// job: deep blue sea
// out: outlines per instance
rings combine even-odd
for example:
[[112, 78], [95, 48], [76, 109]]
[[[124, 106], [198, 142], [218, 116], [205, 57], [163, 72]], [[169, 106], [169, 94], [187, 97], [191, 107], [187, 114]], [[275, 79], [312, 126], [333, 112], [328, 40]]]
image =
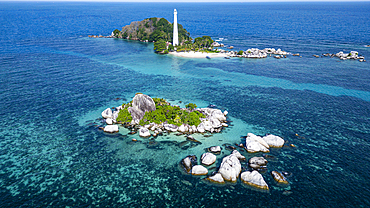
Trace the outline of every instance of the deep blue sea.
[[[0, 207], [370, 207], [370, 48], [364, 46], [370, 44], [370, 2], [300, 3], [107, 3], [0, 2]], [[148, 139], [128, 134], [128, 130], [121, 128], [118, 134], [105, 134], [97, 128], [102, 124], [101, 113], [105, 108], [118, 106], [130, 101], [137, 92], [164, 98], [177, 106], [192, 102], [203, 108], [211, 104], [228, 111], [232, 125], [221, 133], [206, 138], [201, 135], [194, 135], [202, 144], [182, 147], [185, 137], [171, 134]], [[285, 59], [242, 59], [238, 58], [189, 59], [153, 53], [153, 44], [118, 39], [88, 38], [88, 35], [109, 35], [113, 30], [150, 17], [163, 17], [172, 22], [175, 7], [178, 12], [178, 22], [184, 26], [193, 38], [208, 35], [215, 39], [224, 38], [222, 43], [237, 50], [272, 47], [299, 54], [302, 58], [290, 56]], [[241, 138], [250, 132], [261, 135], [268, 133], [278, 135], [297, 147], [272, 148], [269, 154], [267, 171], [261, 173], [271, 189], [268, 193], [249, 188], [240, 181], [222, 186], [205, 183], [203, 177], [184, 174], [177, 165], [188, 154], [195, 154], [199, 159], [205, 148], [215, 145], [221, 145], [224, 151], [218, 157], [217, 164], [209, 168], [211, 174], [221, 162], [222, 157], [231, 153], [223, 145], [246, 142]], [[363, 62], [326, 57], [314, 58], [314, 54], [346, 52], [356, 50], [369, 61]], [[269, 173], [273, 170], [290, 172], [289, 186], [277, 185]], [[262, 153], [244, 153], [245, 157], [262, 156]], [[140, 142], [132, 142], [132, 138], [137, 138]], [[241, 165], [247, 169], [247, 163]]]

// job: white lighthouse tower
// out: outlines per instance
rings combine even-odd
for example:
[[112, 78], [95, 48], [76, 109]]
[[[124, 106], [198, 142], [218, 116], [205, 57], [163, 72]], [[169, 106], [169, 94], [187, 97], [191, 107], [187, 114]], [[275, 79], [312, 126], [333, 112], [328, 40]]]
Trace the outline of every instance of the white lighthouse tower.
[[173, 35], [173, 46], [179, 45], [178, 36], [178, 31], [177, 16], [177, 11], [178, 10], [174, 9], [174, 20]]

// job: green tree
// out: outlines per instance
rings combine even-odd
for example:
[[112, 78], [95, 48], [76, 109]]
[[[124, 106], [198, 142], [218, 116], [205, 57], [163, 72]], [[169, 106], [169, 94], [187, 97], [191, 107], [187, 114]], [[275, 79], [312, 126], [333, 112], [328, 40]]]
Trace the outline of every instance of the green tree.
[[117, 29], [116, 28], [113, 32], [113, 36], [117, 38], [120, 36], [121, 33], [122, 32]]
[[185, 107], [191, 110], [198, 108], [197, 107], [197, 105], [193, 103], [190, 103], [185, 106]]
[[156, 53], [160, 52], [164, 52], [162, 51], [166, 50], [166, 42], [162, 39], [158, 40], [158, 41], [154, 43], [154, 49]]

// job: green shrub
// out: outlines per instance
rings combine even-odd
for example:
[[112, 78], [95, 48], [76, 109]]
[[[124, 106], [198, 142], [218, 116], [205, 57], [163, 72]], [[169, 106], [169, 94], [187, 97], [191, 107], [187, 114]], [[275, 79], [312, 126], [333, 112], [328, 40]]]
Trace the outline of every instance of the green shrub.
[[244, 51], [240, 50], [238, 53], [238, 55], [243, 55]]
[[[205, 118], [205, 115], [204, 115], [198, 111], [189, 112], [188, 110], [183, 110], [179, 108], [181, 107], [175, 106], [171, 106], [165, 99], [161, 98], [152, 98], [156, 106], [156, 111], [149, 111], [145, 113], [144, 117], [140, 120], [139, 124], [143, 126], [154, 122], [154, 123], [158, 124], [166, 122], [169, 124], [173, 124], [179, 126], [186, 124], [198, 126], [201, 123], [200, 118]], [[129, 103], [121, 105], [125, 108], [120, 111], [118, 116], [117, 121], [120, 121], [124, 123], [131, 122], [132, 118], [127, 108], [131, 106], [132, 101]], [[190, 103], [185, 107], [192, 110], [197, 107], [196, 104]]]
[[197, 106], [197, 105], [193, 103], [190, 103], [185, 106], [185, 107], [191, 110], [195, 109]]
[[116, 120], [123, 123], [130, 123], [132, 121], [132, 117], [130, 113], [129, 113], [127, 108], [123, 108], [125, 109], [121, 109], [119, 112], [118, 116]]

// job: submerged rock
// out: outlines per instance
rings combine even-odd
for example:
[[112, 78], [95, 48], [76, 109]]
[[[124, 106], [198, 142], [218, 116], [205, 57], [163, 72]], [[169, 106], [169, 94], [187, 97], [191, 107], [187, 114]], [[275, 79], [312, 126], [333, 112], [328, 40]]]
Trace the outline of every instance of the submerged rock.
[[248, 171], [241, 173], [241, 177], [240, 175], [242, 182], [244, 182], [246, 184], [250, 185], [257, 188], [264, 189], [268, 190], [269, 188], [267, 184], [260, 173], [258, 171], [254, 170], [255, 171]]
[[191, 172], [192, 175], [207, 175], [208, 173], [207, 167], [206, 169], [204, 166], [200, 165], [196, 165], [192, 167]]
[[235, 155], [231, 154], [231, 155], [224, 157], [220, 166], [219, 171], [219, 172], [226, 181], [236, 182], [239, 175], [241, 171], [241, 165], [238, 158]]
[[108, 126], [104, 127], [104, 132], [113, 133], [120, 131], [119, 130], [119, 129], [118, 125], [106, 125]]
[[201, 159], [201, 163], [205, 165], [213, 165], [211, 164], [215, 163], [216, 159], [216, 156], [214, 154], [207, 152], [209, 153], [206, 153], [202, 154]]
[[213, 153], [217, 153], [216, 154], [221, 152], [221, 147], [219, 146], [213, 146], [209, 148], [208, 147], [208, 151]]
[[281, 137], [270, 134], [271, 135], [267, 135], [262, 138], [269, 146], [269, 147], [273, 147], [278, 148], [283, 147], [283, 146], [285, 142]]
[[262, 157], [252, 157], [249, 161], [249, 166], [254, 169], [258, 169], [262, 167], [262, 166], [266, 166], [268, 162], [267, 160]]
[[193, 137], [189, 135], [188, 137], [187, 135], [187, 140], [190, 141], [197, 143], [202, 144], [201, 142], [197, 140]]
[[280, 173], [276, 171], [272, 171], [271, 174], [275, 181], [282, 184], [289, 184], [289, 183], [284, 176]]
[[226, 183], [225, 182], [221, 174], [220, 173], [216, 173], [216, 174], [205, 179], [211, 182], [222, 184]]
[[181, 164], [186, 172], [189, 173], [190, 173], [191, 170], [193, 166], [197, 164], [197, 157], [194, 155], [190, 155], [188, 156], [183, 159], [182, 158]]

